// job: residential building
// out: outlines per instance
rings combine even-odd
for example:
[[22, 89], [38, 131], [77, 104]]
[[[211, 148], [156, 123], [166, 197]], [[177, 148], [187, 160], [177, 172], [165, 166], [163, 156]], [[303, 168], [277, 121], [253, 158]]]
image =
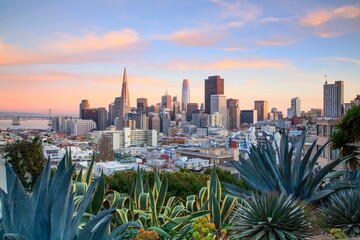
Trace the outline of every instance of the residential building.
[[343, 112], [342, 107], [344, 103], [344, 81], [337, 81], [336, 80], [334, 84], [328, 84], [327, 80], [323, 86], [323, 95], [324, 101], [323, 99], [324, 107], [324, 115], [325, 117], [334, 118], [339, 118], [342, 116]]

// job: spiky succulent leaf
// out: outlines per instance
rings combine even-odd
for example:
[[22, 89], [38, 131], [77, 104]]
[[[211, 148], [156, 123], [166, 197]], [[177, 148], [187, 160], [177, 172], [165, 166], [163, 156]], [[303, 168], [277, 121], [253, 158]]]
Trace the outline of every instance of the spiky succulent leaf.
[[329, 198], [320, 208], [325, 217], [325, 219], [329, 227], [340, 228], [348, 235], [352, 236], [350, 237], [360, 236], [360, 191], [356, 189], [345, 189], [332, 194], [331, 194]]
[[308, 230], [310, 226], [305, 210], [306, 205], [295, 199], [291, 196], [286, 197], [285, 195], [270, 194], [263, 196], [252, 195], [248, 198], [245, 198], [241, 204], [237, 204], [237, 208], [235, 211], [233, 221], [232, 220], [233, 226], [229, 229], [236, 233], [232, 236], [236, 239], [240, 238], [251, 239], [304, 239], [309, 236]]

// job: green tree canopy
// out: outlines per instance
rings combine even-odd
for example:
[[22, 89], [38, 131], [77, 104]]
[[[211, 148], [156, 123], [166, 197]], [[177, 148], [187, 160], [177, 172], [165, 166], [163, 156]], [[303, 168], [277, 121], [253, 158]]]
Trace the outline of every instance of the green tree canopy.
[[343, 118], [341, 118], [339, 122], [335, 125], [335, 131], [331, 134], [330, 138], [332, 146], [332, 148], [340, 150], [340, 155], [343, 156], [353, 155], [352, 159], [348, 161], [350, 168], [354, 170], [360, 166], [360, 105], [355, 105], [348, 110]]
[[30, 140], [25, 139], [16, 141], [12, 143], [8, 143], [1, 148], [1, 152], [3, 152], [5, 157], [8, 161], [14, 171], [19, 178], [23, 186], [29, 191], [33, 188], [44, 167], [46, 160], [43, 154], [43, 151], [40, 139], [36, 136], [34, 139]]

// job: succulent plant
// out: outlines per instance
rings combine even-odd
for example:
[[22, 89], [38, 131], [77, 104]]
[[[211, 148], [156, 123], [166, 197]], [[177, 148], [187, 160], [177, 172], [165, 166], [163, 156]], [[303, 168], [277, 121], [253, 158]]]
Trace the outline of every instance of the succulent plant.
[[[276, 152], [268, 140], [265, 147], [259, 146], [254, 146], [250, 149], [249, 160], [243, 159], [239, 161], [230, 161], [233, 165], [240, 173], [240, 175], [246, 185], [254, 190], [265, 194], [273, 192], [277, 192], [286, 195], [291, 195], [296, 198], [299, 198], [308, 202], [317, 201], [327, 196], [331, 193], [337, 190], [348, 187], [353, 187], [353, 183], [349, 181], [344, 181], [340, 180], [332, 182], [322, 189], [321, 185], [325, 180], [340, 176], [342, 172], [333, 173], [334, 168], [341, 163], [349, 159], [348, 157], [338, 159], [333, 161], [325, 166], [314, 175], [315, 165], [326, 144], [317, 151], [312, 158], [312, 152], [316, 144], [316, 140], [302, 158], [302, 152], [305, 142], [305, 137], [306, 131], [303, 131], [299, 146], [293, 155], [294, 147], [289, 148], [288, 136], [284, 131], [279, 148], [276, 144]], [[231, 193], [235, 195], [243, 195], [248, 193], [243, 189], [227, 183], [223, 183], [225, 188]]]
[[327, 201], [324, 202], [320, 209], [323, 214], [324, 214], [326, 222], [329, 227], [339, 228], [348, 235], [353, 236], [360, 236], [360, 191], [356, 189], [345, 189], [332, 194], [331, 194]]
[[99, 214], [90, 216], [90, 220], [85, 224], [82, 223], [82, 219], [100, 179], [94, 180], [89, 186], [82, 200], [77, 209], [75, 209], [74, 194], [70, 194], [71, 190], [74, 165], [69, 168], [66, 167], [66, 160], [65, 158], [60, 162], [52, 180], [50, 177], [50, 161], [48, 161], [30, 196], [26, 192], [15, 174], [8, 163], [6, 163], [6, 175], [8, 194], [0, 188], [0, 195], [2, 207], [2, 215], [1, 224], [4, 230], [0, 232], [0, 238], [9, 239], [28, 239], [26, 240], [39, 239], [112, 239], [116, 237], [121, 238], [121, 234], [132, 222], [120, 226], [115, 229], [109, 234], [109, 224], [115, 210], [111, 208], [99, 212]]
[[237, 208], [234, 213], [232, 224], [234, 225], [228, 229], [232, 231], [231, 239], [235, 239], [287, 239], [305, 239], [309, 234], [308, 228], [311, 226], [305, 209], [306, 205], [301, 200], [297, 200], [290, 196], [279, 195], [274, 193], [263, 196], [260, 196], [252, 194], [249, 198], [244, 198], [241, 205], [238, 203]]

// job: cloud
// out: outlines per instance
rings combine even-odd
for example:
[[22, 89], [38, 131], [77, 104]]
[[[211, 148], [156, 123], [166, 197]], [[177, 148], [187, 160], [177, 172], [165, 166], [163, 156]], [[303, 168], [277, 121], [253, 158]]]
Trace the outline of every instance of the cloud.
[[360, 59], [346, 58], [339, 57], [335, 57], [334, 59], [340, 61], [346, 61], [351, 62], [357, 64], [359, 64], [360, 66]]
[[126, 49], [133, 47], [137, 47], [135, 45], [140, 42], [139, 33], [131, 29], [124, 29], [120, 31], [113, 31], [105, 33], [101, 35], [96, 35], [93, 33], [88, 33], [84, 36], [76, 37], [65, 34], [60, 35], [63, 39], [59, 41], [49, 44], [50, 47], [61, 48], [59, 49], [74, 51], [97, 51], [101, 50]]
[[282, 60], [260, 59], [249, 59], [247, 60], [220, 60], [215, 62], [209, 63], [201, 63], [193, 61], [194, 62], [184, 61], [180, 61], [171, 63], [168, 67], [173, 70], [208, 70], [215, 69], [219, 70], [236, 69], [242, 68], [243, 69], [254, 69], [269, 68], [282, 69], [290, 67], [287, 62]]
[[155, 39], [160, 39], [169, 41], [173, 42], [178, 45], [192, 47], [206, 47], [215, 45], [218, 42], [226, 36], [226, 33], [219, 31], [208, 29], [208, 31], [206, 31], [198, 29], [186, 29], [178, 31], [172, 33], [168, 35], [160, 36], [155, 36]]
[[224, 17], [225, 18], [235, 18], [240, 20], [245, 21], [251, 20], [257, 18], [261, 12], [261, 8], [253, 4], [247, 2], [243, 0], [230, 1], [224, 0], [210, 0], [210, 2], [211, 2], [218, 5], [220, 9], [220, 16]]
[[233, 47], [235, 48], [219, 48], [219, 50], [231, 52], [236, 51], [245, 51], [248, 49], [244, 48], [239, 48]]
[[132, 53], [146, 47], [146, 43], [140, 40], [139, 34], [135, 31], [130, 29], [124, 29], [120, 31], [113, 31], [102, 34], [87, 33], [84, 36], [76, 37], [66, 34], [59, 34], [56, 40], [49, 40], [45, 43], [38, 46], [33, 49], [26, 49], [7, 44], [0, 39], [0, 65], [31, 64], [43, 64], [66, 63], [112, 62], [117, 61], [121, 58], [128, 56], [130, 51]]
[[310, 13], [300, 20], [300, 23], [305, 26], [312, 26], [314, 27], [319, 26], [325, 24], [330, 21], [337, 19], [350, 19], [355, 18], [360, 16], [360, 7], [358, 6], [345, 6], [341, 7], [332, 9], [315, 11]]
[[272, 38], [265, 40], [260, 40], [256, 42], [259, 45], [274, 46], [283, 46], [293, 44], [303, 39], [299, 38], [293, 39], [291, 39], [288, 37], [273, 36]]

